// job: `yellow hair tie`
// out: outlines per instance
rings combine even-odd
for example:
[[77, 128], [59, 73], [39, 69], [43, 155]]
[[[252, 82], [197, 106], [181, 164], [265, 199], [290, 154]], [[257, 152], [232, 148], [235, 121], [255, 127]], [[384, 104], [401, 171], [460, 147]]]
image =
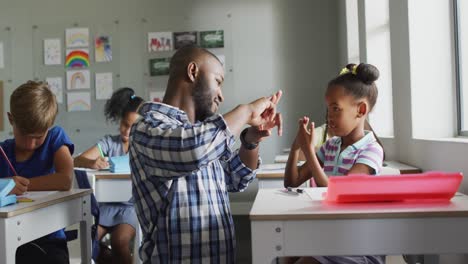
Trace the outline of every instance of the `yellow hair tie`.
[[343, 75], [344, 74], [349, 73], [349, 69], [345, 67], [346, 68], [344, 68], [340, 71], [339, 75]]
[[358, 65], [354, 65], [352, 68], [352, 74], [357, 75], [357, 69]]
[[341, 70], [339, 75], [341, 75], [345, 74], [350, 73], [354, 75], [357, 75], [357, 69], [358, 65], [355, 65], [353, 66], [351, 71], [346, 67], [345, 67]]

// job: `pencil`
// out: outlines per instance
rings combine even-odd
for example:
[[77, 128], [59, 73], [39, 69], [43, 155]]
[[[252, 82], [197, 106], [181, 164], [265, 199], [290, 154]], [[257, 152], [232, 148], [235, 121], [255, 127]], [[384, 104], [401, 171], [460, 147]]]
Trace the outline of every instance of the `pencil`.
[[101, 156], [103, 159], [105, 157], [101, 148], [100, 144], [98, 142], [97, 146]]
[[1, 146], [0, 145], [0, 150], [3, 156], [11, 169], [14, 174], [13, 176], [17, 176], [18, 174], [12, 165], [8, 157]]

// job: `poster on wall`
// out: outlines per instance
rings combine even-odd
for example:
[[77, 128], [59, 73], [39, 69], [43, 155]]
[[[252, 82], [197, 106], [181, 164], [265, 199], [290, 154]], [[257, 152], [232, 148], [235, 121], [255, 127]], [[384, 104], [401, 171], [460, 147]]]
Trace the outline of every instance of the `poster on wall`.
[[95, 39], [95, 61], [98, 62], [108, 62], [112, 61], [111, 36], [97, 36]]
[[59, 39], [44, 39], [44, 64], [47, 65], [59, 65], [62, 63], [61, 60], [62, 55], [61, 50], [61, 40]]
[[151, 52], [169, 51], [173, 50], [173, 47], [172, 32], [149, 32], [148, 35], [148, 51]]
[[66, 76], [67, 74], [67, 89], [69, 90], [82, 89], [89, 89], [90, 87], [90, 74], [89, 70], [74, 70], [72, 71], [67, 71]]
[[89, 45], [89, 29], [87, 28], [68, 28], [70, 29], [66, 29], [66, 47], [69, 48], [84, 47], [88, 47]]
[[155, 58], [149, 60], [150, 74], [150, 76], [155, 76], [168, 75], [169, 73], [170, 58]]
[[113, 91], [113, 76], [111, 72], [107, 72], [109, 73], [96, 73], [95, 76], [95, 81], [96, 99], [99, 100], [103, 100], [110, 99]]
[[91, 97], [89, 92], [76, 92], [72, 93], [68, 93], [67, 96], [67, 111], [69, 112], [82, 111], [90, 111], [91, 109]]
[[201, 31], [200, 34], [200, 46], [204, 48], [223, 48], [224, 46], [224, 31], [222, 30], [216, 30], [214, 31]]
[[56, 97], [58, 103], [63, 103], [63, 90], [62, 77], [47, 77], [46, 80], [50, 90], [53, 92]]
[[178, 49], [184, 46], [192, 45], [197, 44], [197, 33], [196, 31], [193, 31], [189, 32], [174, 32], [174, 48], [177, 49]]
[[66, 52], [66, 57], [65, 64], [67, 68], [80, 68], [89, 67], [90, 63], [89, 56], [89, 50], [87, 49], [67, 49]]
[[149, 94], [149, 98], [151, 102], [162, 102], [165, 92], [163, 91], [150, 91]]
[[0, 42], [0, 69], [3, 69], [5, 67], [4, 62], [4, 47], [3, 42]]

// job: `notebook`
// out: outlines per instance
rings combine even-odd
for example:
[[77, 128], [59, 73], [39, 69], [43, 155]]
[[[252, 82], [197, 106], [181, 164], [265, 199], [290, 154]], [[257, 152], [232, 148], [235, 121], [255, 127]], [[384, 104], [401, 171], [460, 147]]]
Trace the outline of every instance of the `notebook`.
[[13, 179], [0, 179], [0, 207], [2, 207], [7, 205], [16, 203], [16, 195], [13, 194], [9, 195], [10, 191], [15, 187], [15, 183]]
[[109, 157], [109, 164], [110, 164], [109, 168], [110, 172], [115, 173], [130, 173], [129, 156], [127, 155], [123, 155], [125, 156], [119, 156]]

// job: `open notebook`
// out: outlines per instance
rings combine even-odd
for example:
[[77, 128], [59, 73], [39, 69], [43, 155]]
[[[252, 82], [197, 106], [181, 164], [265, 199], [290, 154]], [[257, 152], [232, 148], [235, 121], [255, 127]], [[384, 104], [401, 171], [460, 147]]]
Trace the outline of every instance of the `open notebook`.
[[13, 179], [0, 179], [0, 207], [2, 207], [7, 205], [16, 203], [17, 199], [15, 194], [8, 195], [13, 188], [15, 187], [15, 183]]

